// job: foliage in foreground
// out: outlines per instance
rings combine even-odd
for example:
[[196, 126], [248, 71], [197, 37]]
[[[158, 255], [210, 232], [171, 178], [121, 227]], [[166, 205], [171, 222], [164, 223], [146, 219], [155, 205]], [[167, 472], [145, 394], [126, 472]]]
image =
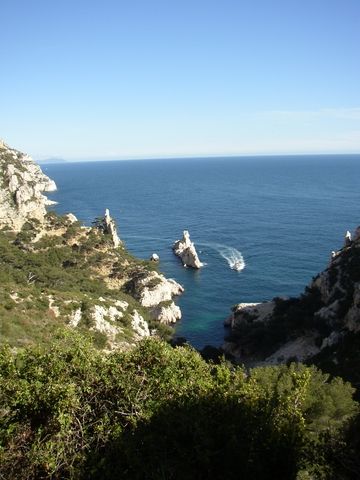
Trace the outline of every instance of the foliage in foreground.
[[356, 413], [357, 405], [352, 399], [353, 388], [339, 379], [331, 380], [315, 368], [296, 365], [253, 369], [249, 376], [240, 368], [235, 368], [223, 363], [219, 365], [208, 364], [190, 347], [171, 348], [168, 344], [156, 339], [145, 340], [132, 351], [103, 355], [82, 337], [73, 333], [66, 333], [57, 338], [49, 348], [29, 348], [15, 354], [5, 347], [0, 352], [0, 478], [13, 479], [224, 479], [274, 479], [337, 478], [355, 478], [350, 470], [342, 430], [347, 421]]

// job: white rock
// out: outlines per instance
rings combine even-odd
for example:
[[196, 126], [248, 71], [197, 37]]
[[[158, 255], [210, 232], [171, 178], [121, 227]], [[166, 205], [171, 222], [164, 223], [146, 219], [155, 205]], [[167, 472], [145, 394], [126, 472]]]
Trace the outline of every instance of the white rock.
[[52, 192], [57, 190], [57, 187], [54, 181], [55, 180], [49, 179], [49, 181], [45, 187], [43, 191], [48, 192]]
[[164, 276], [156, 272], [149, 272], [149, 274], [138, 282], [136, 289], [140, 304], [146, 307], [152, 307], [156, 306], [162, 302], [172, 300], [173, 296], [179, 295], [184, 292], [184, 288], [174, 280], [165, 278]]
[[49, 304], [49, 310], [51, 310], [54, 314], [54, 315], [57, 319], [60, 315], [60, 311], [59, 307], [54, 305], [55, 301], [52, 295], [50, 295], [48, 296]]
[[224, 324], [233, 328], [242, 323], [247, 323], [251, 318], [251, 322], [265, 322], [270, 319], [274, 309], [275, 304], [272, 300], [268, 302], [256, 303], [242, 303], [238, 304], [233, 308], [233, 312], [231, 316], [226, 320], [225, 320]]
[[182, 315], [180, 307], [176, 306], [173, 301], [170, 305], [164, 306], [160, 305], [154, 308], [151, 313], [152, 317], [161, 323], [166, 324], [176, 323], [175, 322], [181, 319]]
[[129, 304], [126, 301], [116, 300], [114, 304], [116, 304], [114, 305], [120, 308], [124, 311], [128, 308]]
[[115, 222], [110, 215], [109, 209], [105, 209], [104, 224], [104, 229], [105, 233], [107, 233], [111, 235], [112, 241], [115, 248], [117, 248], [121, 243], [119, 236], [118, 236], [116, 227]]
[[70, 222], [71, 224], [77, 222], [78, 220], [76, 216], [71, 213], [68, 213], [66, 216], [66, 217]]
[[69, 326], [75, 328], [77, 327], [80, 322], [82, 318], [82, 312], [80, 307], [73, 312], [71, 314], [69, 320]]
[[9, 292], [9, 297], [16, 303], [20, 303], [21, 301], [21, 300], [17, 292], [11, 292], [10, 294]]
[[91, 327], [90, 330], [95, 330], [105, 334], [110, 337], [111, 340], [114, 340], [117, 333], [121, 332], [123, 330], [121, 328], [109, 322], [107, 318], [112, 321], [115, 321], [123, 316], [122, 312], [120, 312], [114, 307], [105, 308], [101, 305], [95, 305], [90, 313], [91, 318], [95, 321], [94, 326]]
[[159, 257], [158, 254], [154, 253], [153, 253], [150, 258], [151, 261], [157, 262], [159, 261]]
[[4, 178], [0, 187], [0, 227], [7, 227], [16, 231], [20, 230], [23, 224], [30, 218], [34, 218], [43, 223], [46, 213], [46, 206], [51, 202], [40, 192], [47, 191], [52, 191], [56, 189], [55, 182], [47, 177], [29, 156], [10, 148], [2, 142], [0, 145], [0, 176]]
[[344, 238], [344, 245], [345, 247], [350, 246], [352, 241], [352, 237], [350, 231], [347, 231]]
[[191, 242], [189, 232], [185, 230], [183, 233], [183, 238], [175, 242], [173, 246], [173, 250], [175, 254], [180, 257], [184, 266], [188, 266], [197, 269], [201, 268], [204, 264], [200, 261], [193, 242]]
[[143, 318], [137, 311], [138, 310], [134, 310], [132, 314], [132, 316], [131, 325], [134, 331], [141, 337], [146, 337], [150, 336], [150, 332], [148, 324]]

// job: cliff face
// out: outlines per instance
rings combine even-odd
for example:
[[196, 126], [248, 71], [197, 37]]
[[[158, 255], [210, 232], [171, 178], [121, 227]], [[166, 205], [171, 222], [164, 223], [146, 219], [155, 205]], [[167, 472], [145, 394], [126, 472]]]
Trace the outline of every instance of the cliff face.
[[4, 142], [0, 141], [0, 228], [5, 227], [19, 231], [28, 218], [33, 218], [43, 222], [46, 214], [46, 206], [52, 203], [41, 193], [43, 192], [56, 190], [56, 186], [54, 181], [50, 179], [43, 173], [38, 165], [34, 163], [31, 157], [7, 146]]
[[115, 223], [106, 208], [104, 218], [97, 218], [91, 227], [82, 226], [72, 214], [61, 216], [45, 210], [49, 202], [42, 192], [53, 190], [57, 187], [29, 157], [1, 143], [0, 148], [1, 183], [0, 190], [0, 313], [2, 332], [0, 341], [16, 346], [45, 340], [57, 326], [62, 325], [78, 329], [93, 337], [99, 347], [108, 350], [127, 348], [146, 335], [168, 335], [169, 331], [162, 324], [172, 323], [181, 317], [180, 309], [173, 303], [173, 297], [182, 293], [183, 288], [173, 280], [167, 279], [157, 271], [155, 263], [134, 258], [126, 250], [118, 235]]
[[332, 252], [328, 267], [314, 278], [299, 298], [276, 298], [271, 302], [256, 304], [240, 304], [235, 306], [231, 316], [227, 321], [230, 331], [224, 345], [224, 350], [233, 355], [240, 361], [270, 364], [282, 363], [293, 359], [320, 364], [325, 370], [336, 371], [337, 365], [346, 363], [346, 356], [352, 356], [352, 360], [360, 359], [360, 226], [353, 237], [347, 232], [344, 245], [340, 251]]

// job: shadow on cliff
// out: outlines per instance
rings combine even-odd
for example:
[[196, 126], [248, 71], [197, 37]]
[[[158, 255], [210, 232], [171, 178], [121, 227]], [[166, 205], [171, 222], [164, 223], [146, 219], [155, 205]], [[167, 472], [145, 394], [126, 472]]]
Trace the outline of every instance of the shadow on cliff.
[[273, 419], [271, 420], [254, 406], [240, 404], [234, 399], [227, 400], [223, 398], [183, 399], [179, 402], [164, 401], [164, 406], [146, 422], [141, 422], [133, 430], [120, 433], [118, 438], [105, 446], [101, 451], [93, 452], [89, 455], [84, 477], [94, 479], [170, 480], [217, 479], [285, 480], [296, 478], [298, 456], [302, 442], [297, 426], [289, 423], [282, 428], [275, 428]]

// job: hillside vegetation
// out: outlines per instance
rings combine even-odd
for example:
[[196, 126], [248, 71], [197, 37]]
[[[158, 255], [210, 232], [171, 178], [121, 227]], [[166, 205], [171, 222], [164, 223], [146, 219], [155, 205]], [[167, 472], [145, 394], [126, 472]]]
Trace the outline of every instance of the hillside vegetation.
[[134, 334], [131, 324], [131, 315], [135, 310], [161, 333], [168, 334], [167, 328], [150, 319], [147, 309], [141, 306], [137, 300], [126, 293], [126, 283], [134, 276], [155, 269], [155, 263], [134, 259], [123, 246], [116, 249], [112, 248], [110, 238], [98, 229], [81, 227], [79, 223], [72, 223], [66, 216], [62, 217], [52, 212], [46, 216], [46, 225], [30, 220], [23, 226], [20, 232], [0, 232], [0, 287], [1, 342], [17, 347], [33, 343], [47, 342], [57, 326], [68, 324], [76, 311], [80, 309], [81, 319], [76, 326], [94, 338], [98, 346], [102, 348], [109, 347], [109, 336], [107, 331], [101, 332], [96, 326], [91, 314], [92, 308], [97, 305], [105, 310], [120, 304], [126, 306], [122, 315], [115, 321], [105, 318], [108, 323], [119, 329], [111, 342], [119, 346], [133, 340]]
[[15, 354], [5, 347], [0, 354], [0, 393], [0, 478], [13, 479], [222, 479], [294, 479], [357, 478], [359, 463], [351, 430], [355, 424], [358, 405], [352, 399], [353, 388], [339, 379], [331, 380], [315, 368], [293, 364], [289, 366], [256, 368], [248, 374], [240, 367], [234, 368], [225, 363], [215, 365], [207, 363], [190, 347], [172, 348], [163, 341], [152, 338], [144, 340], [129, 352], [115, 352], [105, 356], [76, 332], [68, 331], [43, 348], [30, 347]]

